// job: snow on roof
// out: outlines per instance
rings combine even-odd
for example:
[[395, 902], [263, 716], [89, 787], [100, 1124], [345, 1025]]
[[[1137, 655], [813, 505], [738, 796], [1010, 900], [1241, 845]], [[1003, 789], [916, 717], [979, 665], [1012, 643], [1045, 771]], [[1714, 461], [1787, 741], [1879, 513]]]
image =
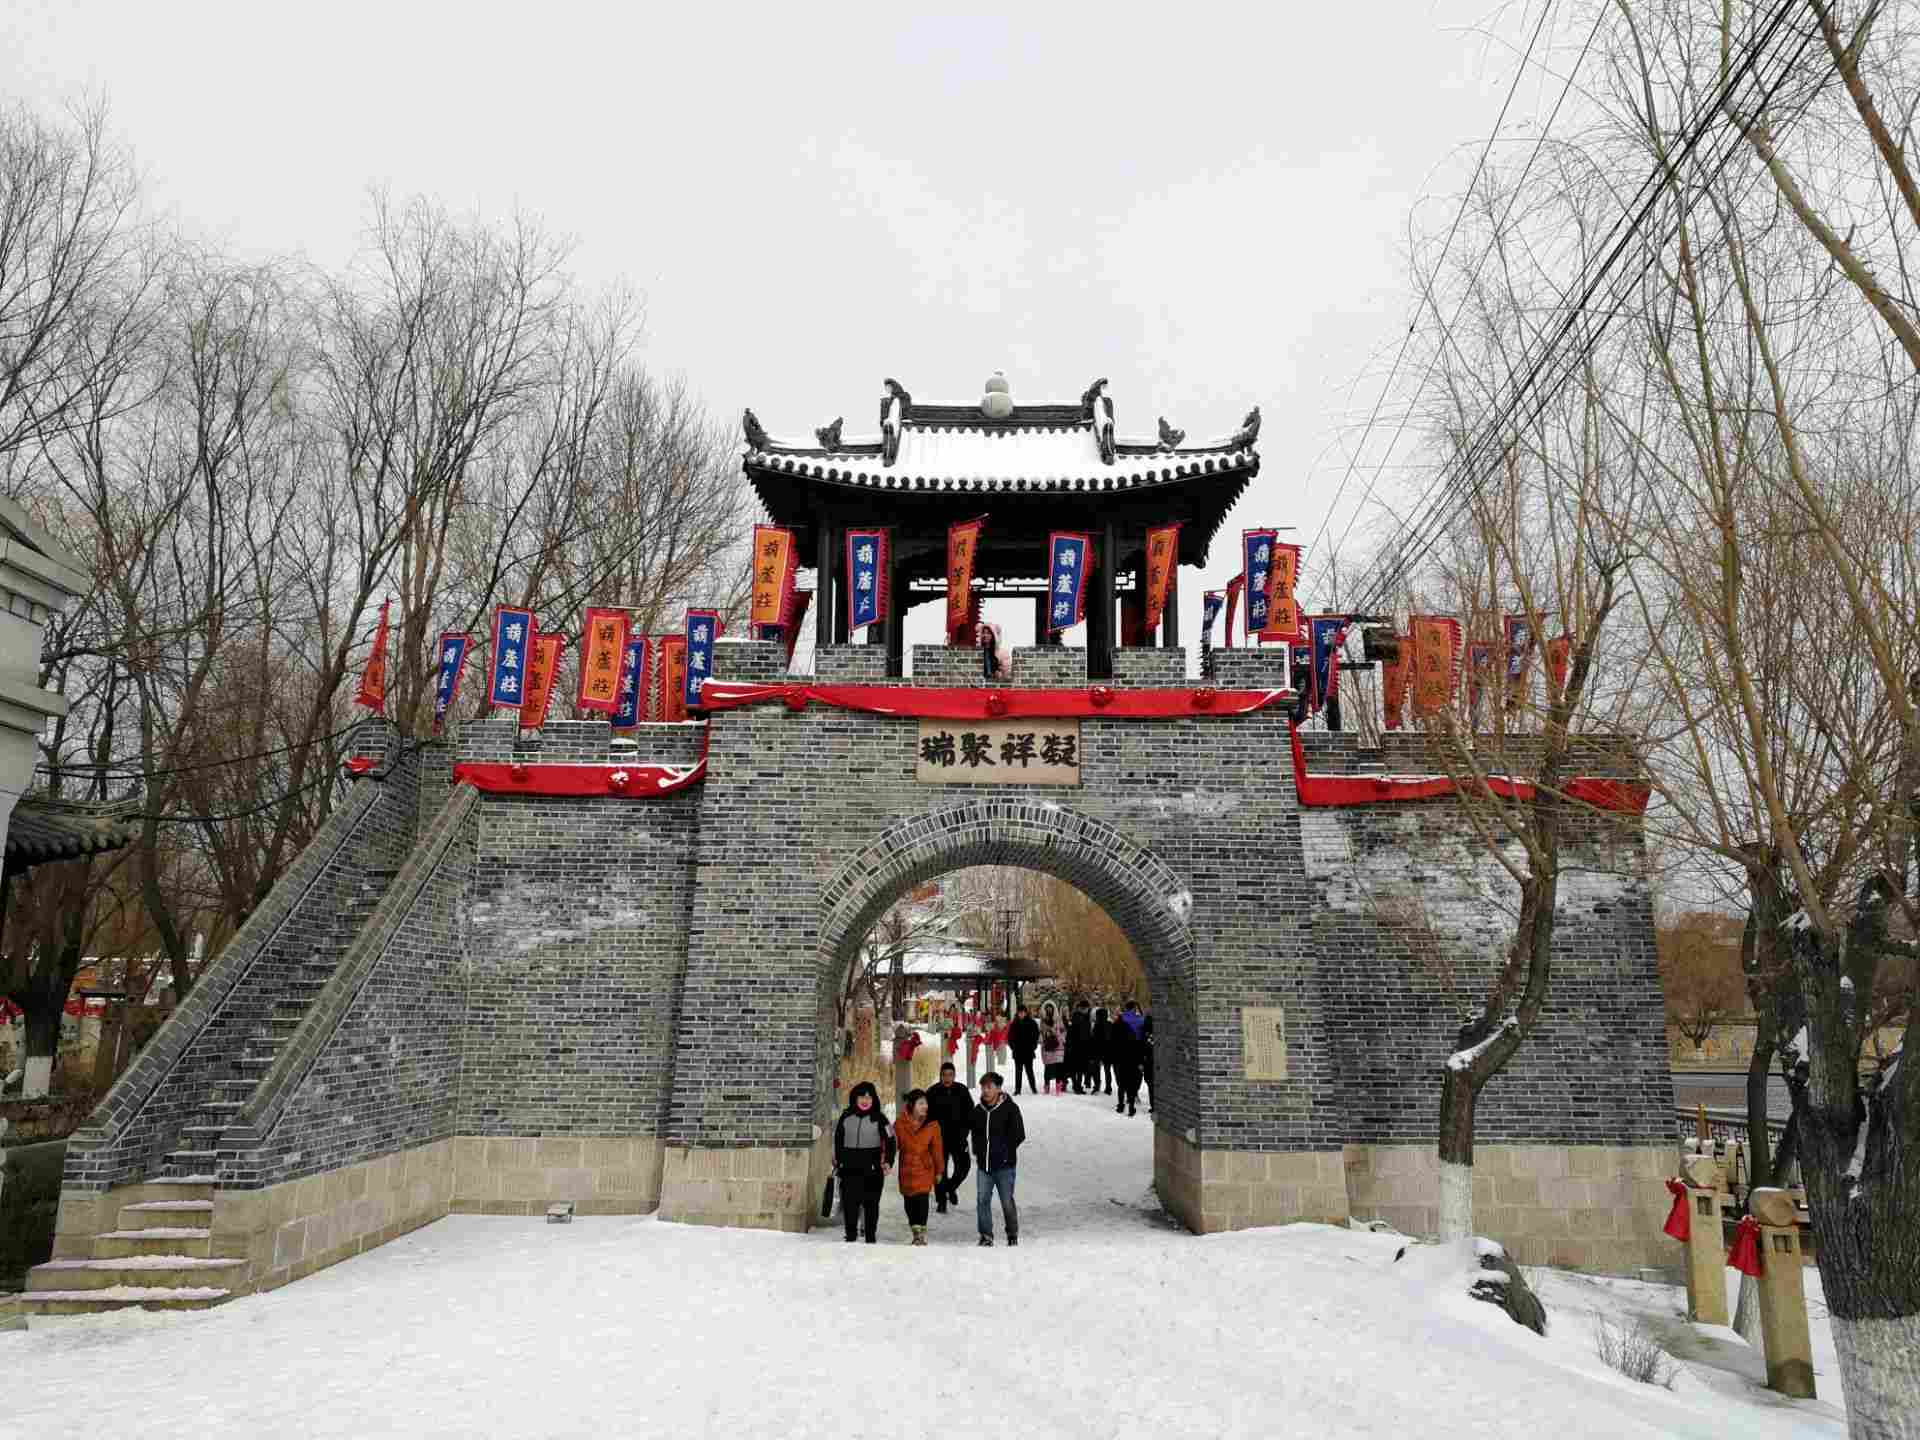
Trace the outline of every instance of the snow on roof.
[[1253, 466], [1258, 460], [1252, 445], [1201, 454], [1166, 452], [1143, 455], [1119, 454], [1111, 465], [1102, 460], [1090, 428], [996, 430], [908, 426], [903, 429], [898, 458], [888, 467], [880, 454], [816, 451], [802, 455], [751, 449], [746, 463], [781, 473], [836, 479], [845, 483], [911, 490], [975, 488], [1013, 491], [1106, 490], [1167, 483], [1195, 476], [1226, 473]]

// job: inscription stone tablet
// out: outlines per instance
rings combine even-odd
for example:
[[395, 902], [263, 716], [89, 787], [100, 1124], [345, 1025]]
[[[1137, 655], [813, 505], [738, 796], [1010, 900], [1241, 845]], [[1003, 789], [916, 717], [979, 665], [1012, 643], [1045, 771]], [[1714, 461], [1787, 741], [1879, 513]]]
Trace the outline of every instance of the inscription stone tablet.
[[1247, 1080], [1283, 1080], [1288, 1078], [1286, 1041], [1284, 1027], [1284, 1009], [1277, 1007], [1242, 1007], [1244, 1073]]
[[1080, 723], [1078, 719], [953, 721], [922, 719], [919, 723], [916, 780], [927, 783], [1080, 785]]

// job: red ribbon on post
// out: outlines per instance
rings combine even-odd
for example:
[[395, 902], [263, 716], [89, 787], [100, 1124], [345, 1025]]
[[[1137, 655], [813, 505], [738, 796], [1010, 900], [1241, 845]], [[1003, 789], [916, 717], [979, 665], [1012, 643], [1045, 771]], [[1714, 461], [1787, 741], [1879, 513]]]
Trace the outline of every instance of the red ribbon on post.
[[896, 1062], [911, 1062], [914, 1054], [921, 1042], [921, 1037], [917, 1031], [909, 1031], [905, 1036], [895, 1042], [894, 1055]]
[[1758, 1241], [1759, 1229], [1758, 1222], [1750, 1215], [1738, 1221], [1726, 1263], [1744, 1275], [1758, 1277], [1763, 1274], [1763, 1262]]
[[1663, 1227], [1664, 1233], [1675, 1240], [1686, 1242], [1690, 1239], [1690, 1208], [1686, 1186], [1678, 1179], [1669, 1178], [1664, 1182], [1673, 1199], [1669, 1215]]

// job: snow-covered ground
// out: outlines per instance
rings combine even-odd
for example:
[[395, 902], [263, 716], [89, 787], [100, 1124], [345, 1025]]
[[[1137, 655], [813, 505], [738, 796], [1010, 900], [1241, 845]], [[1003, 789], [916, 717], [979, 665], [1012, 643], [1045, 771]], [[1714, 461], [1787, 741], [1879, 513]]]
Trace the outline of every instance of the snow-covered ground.
[[[1551, 1330], [1543, 1340], [1437, 1280], [1431, 1251], [1395, 1266], [1395, 1238], [1307, 1225], [1195, 1239], [1168, 1224], [1152, 1199], [1150, 1117], [1120, 1118], [1103, 1099], [1023, 1096], [1029, 1139], [1020, 1170], [1021, 1248], [976, 1249], [969, 1180], [960, 1213], [934, 1217], [930, 1249], [913, 1252], [896, 1194], [884, 1198], [880, 1246], [845, 1246], [834, 1223], [805, 1238], [659, 1224], [651, 1219], [581, 1219], [566, 1227], [513, 1218], [454, 1217], [279, 1291], [203, 1312], [34, 1319], [30, 1332], [0, 1334], [0, 1376], [32, 1378], [0, 1387], [0, 1435], [559, 1436], [587, 1435], [876, 1436], [985, 1432], [1009, 1436], [1334, 1436], [1781, 1437], [1845, 1432], [1826, 1325], [1815, 1322], [1821, 1401], [1784, 1402], [1755, 1384], [1759, 1357], [1729, 1332], [1687, 1326], [1679, 1290], [1547, 1272], [1542, 1284]], [[1603, 1367], [1593, 1354], [1593, 1313], [1650, 1313], [1683, 1357], [1674, 1391], [1633, 1384]]]

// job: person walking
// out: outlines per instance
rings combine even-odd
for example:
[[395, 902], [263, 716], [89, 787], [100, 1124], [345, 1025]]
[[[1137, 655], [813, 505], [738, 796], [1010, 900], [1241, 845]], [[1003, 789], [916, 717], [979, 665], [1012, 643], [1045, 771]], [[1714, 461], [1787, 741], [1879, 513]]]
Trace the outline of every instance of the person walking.
[[930, 1118], [940, 1129], [944, 1153], [942, 1174], [935, 1187], [937, 1211], [946, 1214], [950, 1202], [957, 1204], [959, 1188], [969, 1172], [970, 1165], [968, 1144], [974, 1103], [971, 1093], [965, 1085], [957, 1082], [956, 1068], [951, 1061], [942, 1064], [938, 1083], [926, 1092]]
[[1143, 1047], [1133, 1028], [1124, 1023], [1116, 1023], [1110, 1028], [1109, 1049], [1114, 1074], [1118, 1084], [1118, 1095], [1115, 1108], [1116, 1113], [1134, 1114], [1141, 1078], [1140, 1060]]
[[1034, 1078], [1033, 1060], [1040, 1043], [1040, 1026], [1026, 1006], [1020, 1006], [1008, 1034], [1008, 1044], [1014, 1060], [1016, 1073], [1015, 1094], [1021, 1093], [1022, 1077], [1027, 1091], [1036, 1091], [1040, 1088]]
[[930, 1193], [942, 1182], [945, 1163], [945, 1151], [942, 1128], [929, 1114], [929, 1100], [926, 1092], [916, 1089], [905, 1095], [895, 1129], [899, 1170], [898, 1187], [912, 1235], [912, 1246], [925, 1246]]
[[1054, 1004], [1048, 1001], [1043, 1007], [1039, 1022], [1041, 1054], [1043, 1065], [1043, 1077], [1047, 1093], [1064, 1093], [1065, 1069], [1064, 1065], [1067, 1034], [1065, 1025], [1056, 1017]]
[[867, 1244], [875, 1244], [880, 1195], [892, 1164], [895, 1142], [874, 1085], [864, 1081], [854, 1086], [834, 1133], [834, 1172], [839, 1178], [842, 1200], [845, 1241], [853, 1243], [859, 1227]]
[[1113, 1072], [1110, 1042], [1113, 1023], [1104, 1005], [1093, 1012], [1092, 1033], [1092, 1060], [1091, 1083], [1097, 1092], [1109, 1094], [1113, 1093]]
[[989, 1247], [993, 1244], [992, 1197], [999, 1194], [1006, 1243], [1010, 1246], [1018, 1245], [1019, 1225], [1014, 1193], [1018, 1151], [1025, 1138], [1022, 1114], [1014, 1100], [1003, 1092], [1000, 1074], [990, 1071], [980, 1079], [981, 1098], [973, 1113], [970, 1133], [976, 1166], [976, 1208], [980, 1247]]
[[1083, 1001], [1074, 1007], [1069, 1024], [1065, 1062], [1073, 1093], [1084, 1094], [1092, 1057], [1090, 1007]]

